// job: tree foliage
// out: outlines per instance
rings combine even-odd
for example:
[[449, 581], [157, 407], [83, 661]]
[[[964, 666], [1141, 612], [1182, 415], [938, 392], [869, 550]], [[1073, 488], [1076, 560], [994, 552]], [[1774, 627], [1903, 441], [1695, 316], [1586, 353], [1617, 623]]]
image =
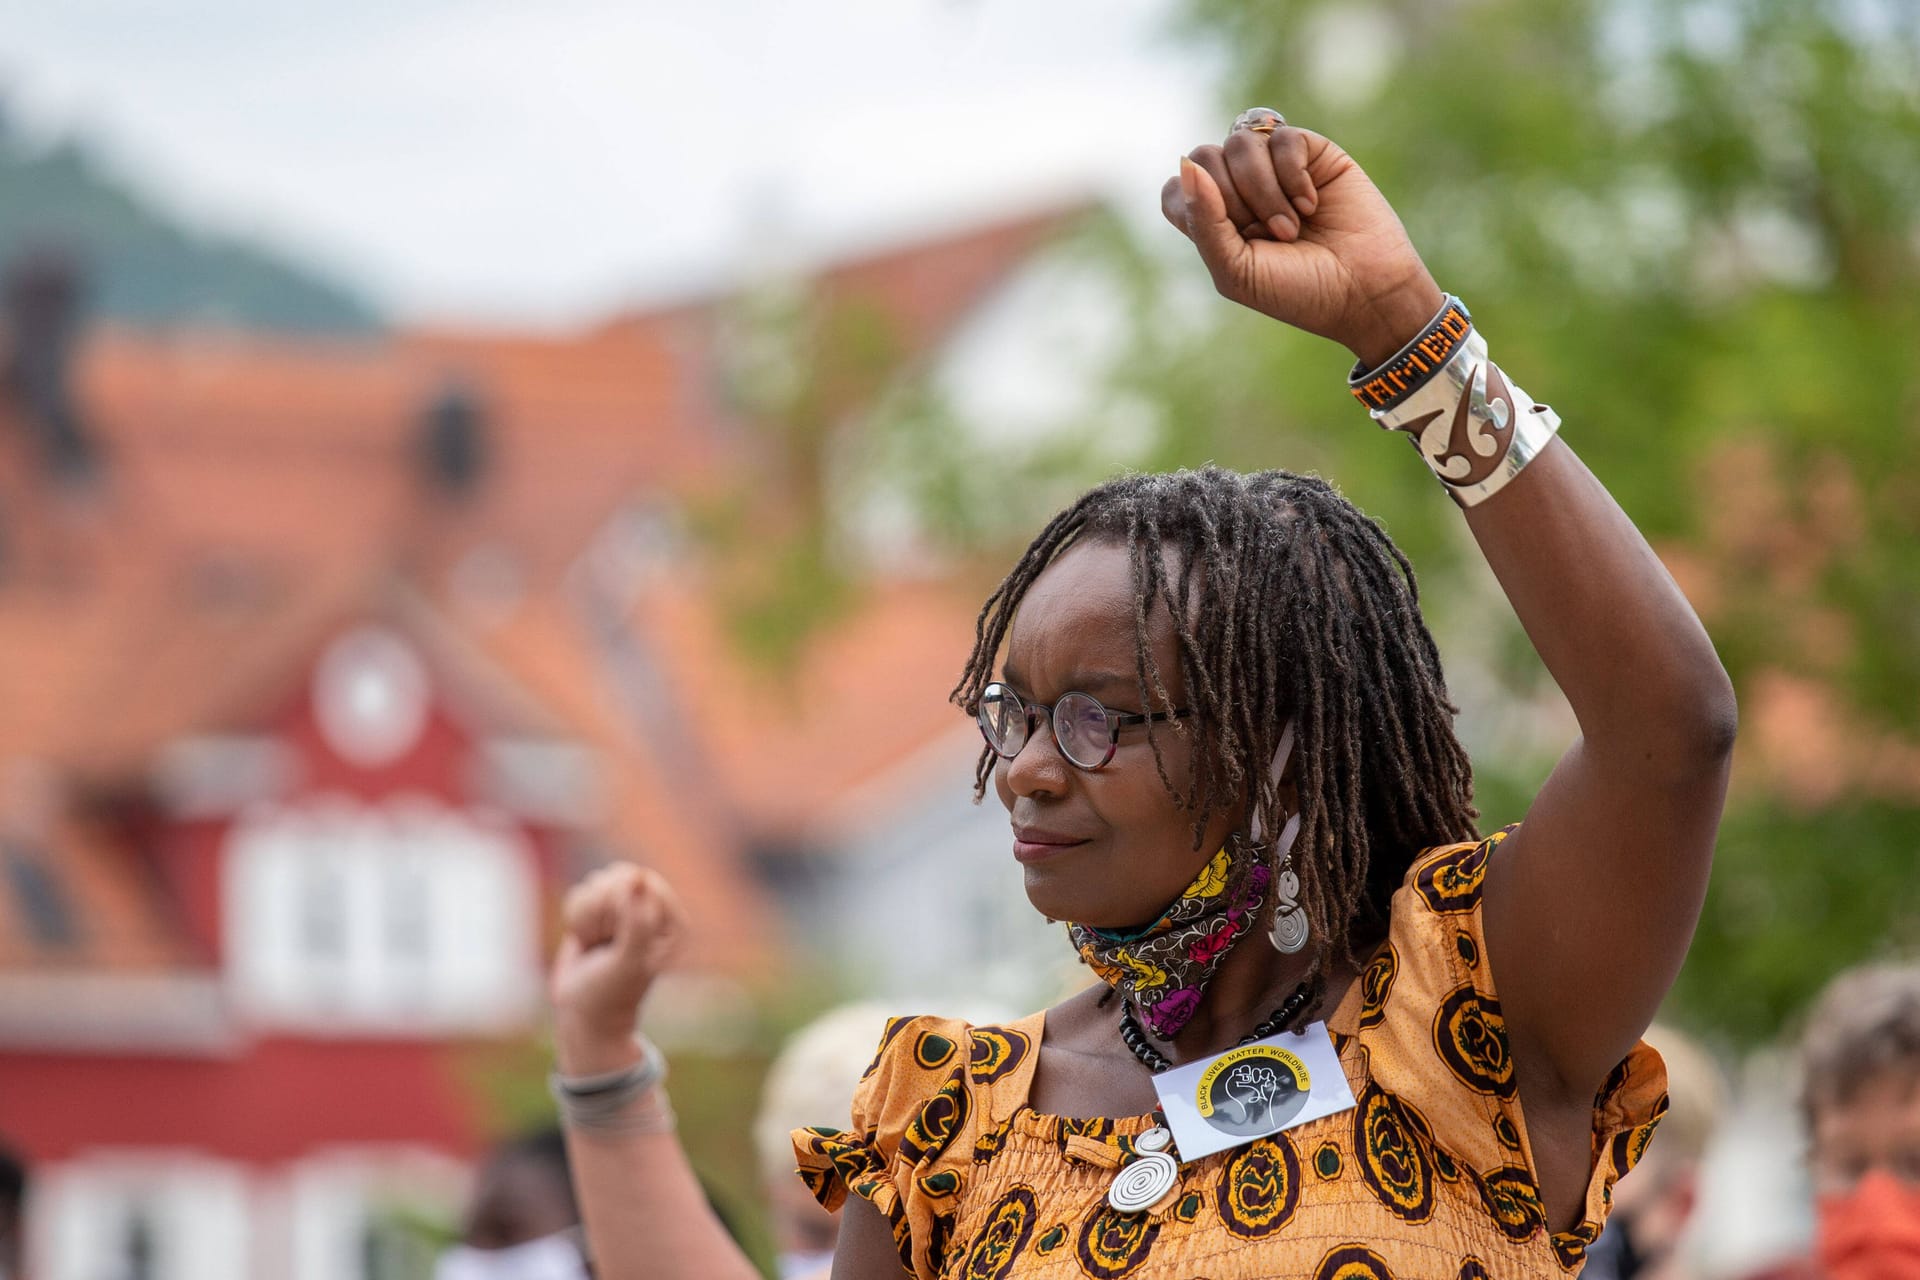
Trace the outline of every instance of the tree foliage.
[[[1920, 242], [1920, 12], [1909, 7], [1749, 1], [1598, 0], [1544, 7], [1501, 1], [1354, 6], [1325, 0], [1192, 0], [1192, 22], [1234, 52], [1230, 101], [1274, 101], [1352, 150], [1394, 200], [1443, 285], [1464, 293], [1505, 366], [1564, 406], [1572, 440], [1650, 535], [1708, 555], [1726, 599], [1728, 657], [1738, 676], [1769, 666], [1834, 677], [1859, 715], [1911, 729], [1920, 725], [1920, 619], [1911, 546], [1920, 530]], [[1849, 615], [1844, 658], [1813, 651], [1790, 616], [1807, 608]], [[1711, 486], [1750, 445], [1767, 455], [1737, 492]], [[1756, 530], [1740, 508], [1777, 486], [1785, 508]], [[1769, 572], [1798, 557], [1819, 561], [1782, 593]], [[1861, 554], [1822, 557], [1820, 545], [1845, 541]]]
[[[1677, 569], [1733, 672], [1756, 747], [1743, 747], [1708, 910], [1674, 1003], [1693, 1022], [1740, 1040], [1764, 1039], [1838, 967], [1884, 951], [1913, 947], [1920, 854], [1920, 753], [1899, 768], [1878, 761], [1911, 749], [1920, 723], [1920, 100], [1920, 11], [1906, 5], [1785, 0], [1584, 0], [1546, 7], [1509, 0], [1411, 0], [1357, 7], [1348, 0], [1189, 0], [1187, 23], [1229, 59], [1223, 120], [1242, 104], [1269, 103], [1348, 148], [1395, 202], [1442, 285], [1463, 294], [1505, 368], [1562, 410], [1570, 440]], [[1149, 321], [1129, 376], [1160, 395], [1168, 462], [1215, 456], [1272, 464], [1296, 450], [1387, 522], [1420, 563], [1450, 653], [1466, 629], [1512, 628], [1504, 608], [1491, 608], [1471, 552], [1404, 455], [1372, 439], [1340, 396], [1336, 354], [1247, 316], [1222, 316], [1181, 335]], [[1887, 748], [1816, 788], [1795, 786], [1801, 766], [1766, 743], [1792, 730], [1791, 708], [1766, 694], [1778, 685], [1812, 691], [1825, 719]], [[1490, 752], [1479, 743], [1484, 812], [1496, 822], [1516, 816], [1551, 760], [1526, 748]], [[1543, 675], [1510, 639], [1492, 648], [1508, 699], [1525, 706]]]

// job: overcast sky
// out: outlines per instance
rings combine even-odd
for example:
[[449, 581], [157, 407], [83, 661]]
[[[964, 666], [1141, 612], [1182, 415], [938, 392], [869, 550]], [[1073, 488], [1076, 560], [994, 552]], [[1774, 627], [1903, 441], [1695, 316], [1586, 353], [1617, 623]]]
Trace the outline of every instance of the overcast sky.
[[0, 74], [14, 117], [38, 133], [78, 128], [101, 140], [116, 166], [202, 222], [268, 238], [335, 272], [396, 316], [545, 324], [584, 322], [625, 302], [722, 280], [748, 257], [788, 260], [1017, 211], [1092, 190], [1150, 213], [1179, 152], [1223, 130], [1212, 96], [1212, 59], [1171, 32], [1171, 0], [837, 0], [813, 4], [710, 0], [668, 5], [642, 0], [302, 0], [0, 0]]

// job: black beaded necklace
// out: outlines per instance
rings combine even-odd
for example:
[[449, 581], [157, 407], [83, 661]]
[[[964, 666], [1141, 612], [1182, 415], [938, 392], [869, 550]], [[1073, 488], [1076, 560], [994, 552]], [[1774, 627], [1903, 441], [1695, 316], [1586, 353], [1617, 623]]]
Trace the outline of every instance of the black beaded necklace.
[[[1319, 983], [1303, 981], [1272, 1014], [1238, 1042], [1236, 1048], [1273, 1035], [1287, 1029], [1307, 1008], [1313, 999]], [[1165, 1072], [1175, 1065], [1149, 1043], [1144, 1032], [1137, 1021], [1130, 1001], [1123, 1001], [1120, 1022], [1120, 1036], [1135, 1058], [1155, 1074]]]

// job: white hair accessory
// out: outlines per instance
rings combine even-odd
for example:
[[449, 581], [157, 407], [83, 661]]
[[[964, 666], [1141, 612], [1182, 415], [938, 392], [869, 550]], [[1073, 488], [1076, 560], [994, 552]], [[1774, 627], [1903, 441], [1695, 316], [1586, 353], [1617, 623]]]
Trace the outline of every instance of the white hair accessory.
[[[1300, 881], [1292, 866], [1291, 851], [1302, 825], [1302, 814], [1296, 809], [1287, 818], [1279, 834], [1273, 856], [1276, 869], [1276, 891], [1275, 914], [1269, 937], [1273, 947], [1284, 954], [1296, 954], [1306, 946], [1311, 932], [1307, 915], [1299, 906]], [[1270, 785], [1277, 789], [1290, 760], [1295, 736], [1296, 721], [1289, 720], [1276, 750], [1269, 774]], [[1258, 845], [1265, 833], [1260, 806], [1256, 805], [1250, 824], [1251, 839]]]

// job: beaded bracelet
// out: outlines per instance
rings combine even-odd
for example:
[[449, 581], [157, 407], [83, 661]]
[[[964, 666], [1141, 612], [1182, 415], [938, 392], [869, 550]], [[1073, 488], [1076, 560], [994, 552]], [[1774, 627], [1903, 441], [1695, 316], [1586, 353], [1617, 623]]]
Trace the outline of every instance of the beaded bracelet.
[[1395, 355], [1369, 371], [1358, 362], [1348, 376], [1349, 390], [1370, 412], [1388, 411], [1404, 401], [1448, 363], [1472, 331], [1471, 315], [1458, 297], [1448, 294], [1433, 319]]

